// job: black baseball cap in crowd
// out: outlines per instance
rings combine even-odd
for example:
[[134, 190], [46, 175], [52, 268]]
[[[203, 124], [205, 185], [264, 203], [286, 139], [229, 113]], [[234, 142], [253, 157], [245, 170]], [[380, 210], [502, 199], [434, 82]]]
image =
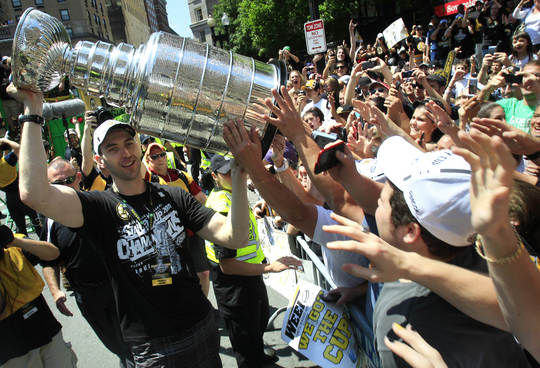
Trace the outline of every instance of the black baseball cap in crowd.
[[224, 157], [218, 154], [216, 154], [212, 157], [211, 161], [210, 168], [213, 173], [217, 172], [221, 174], [226, 174], [230, 172], [231, 168], [231, 163], [230, 159]]

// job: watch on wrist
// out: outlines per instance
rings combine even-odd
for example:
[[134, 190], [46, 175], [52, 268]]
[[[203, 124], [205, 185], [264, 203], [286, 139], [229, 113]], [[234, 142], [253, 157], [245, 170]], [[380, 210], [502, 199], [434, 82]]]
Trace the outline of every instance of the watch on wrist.
[[18, 123], [21, 125], [26, 122], [31, 122], [36, 124], [43, 125], [45, 121], [43, 117], [39, 115], [19, 115], [18, 119]]

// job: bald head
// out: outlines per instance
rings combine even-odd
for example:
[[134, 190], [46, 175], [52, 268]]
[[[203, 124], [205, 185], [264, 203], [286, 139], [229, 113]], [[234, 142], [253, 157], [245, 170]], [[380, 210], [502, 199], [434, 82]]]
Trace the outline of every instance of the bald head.
[[[69, 186], [77, 190], [81, 179], [81, 176], [72, 164], [66, 160], [60, 157], [57, 157], [51, 161], [47, 169], [47, 173], [48, 179], [50, 183], [59, 183], [64, 184]], [[70, 177], [73, 180], [69, 181]]]

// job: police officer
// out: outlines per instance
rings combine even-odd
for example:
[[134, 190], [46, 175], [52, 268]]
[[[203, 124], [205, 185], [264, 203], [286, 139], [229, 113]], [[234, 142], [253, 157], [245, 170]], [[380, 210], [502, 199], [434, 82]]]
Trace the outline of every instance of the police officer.
[[[221, 246], [207, 242], [206, 249], [211, 265], [211, 277], [219, 310], [225, 322], [233, 350], [239, 367], [259, 367], [276, 360], [264, 354], [263, 335], [269, 319], [269, 304], [265, 286], [261, 274], [272, 272], [279, 272], [299, 266], [301, 262], [292, 257], [283, 257], [272, 263], [268, 264], [260, 246], [256, 220], [250, 209], [249, 237], [246, 246], [235, 250], [230, 250]], [[214, 155], [210, 166], [216, 186], [207, 199], [206, 206], [224, 214], [229, 213], [231, 206], [231, 161], [220, 155]]]

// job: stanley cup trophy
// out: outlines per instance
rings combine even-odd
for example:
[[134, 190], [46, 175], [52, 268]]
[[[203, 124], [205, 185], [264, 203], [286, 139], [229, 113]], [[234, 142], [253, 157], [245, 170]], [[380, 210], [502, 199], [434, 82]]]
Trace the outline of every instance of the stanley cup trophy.
[[286, 70], [282, 62], [275, 65], [265, 63], [189, 39], [161, 32], [153, 33], [145, 44], [138, 47], [123, 43], [116, 46], [100, 41], [96, 42], [80, 41], [72, 48], [69, 35], [59, 19], [29, 7], [20, 18], [14, 38], [12, 57], [13, 82], [17, 87], [46, 92], [58, 85], [64, 76], [69, 77], [70, 83], [90, 95], [101, 96], [111, 105], [125, 108], [131, 116], [130, 123], [137, 131], [214, 152], [227, 152], [228, 148], [222, 137], [222, 128], [225, 121], [232, 118], [243, 118], [248, 126], [257, 126], [261, 135], [264, 154], [270, 145], [276, 128], [256, 118], [255, 113], [265, 112], [264, 98], [271, 97], [271, 90], [285, 83], [287, 76]]

